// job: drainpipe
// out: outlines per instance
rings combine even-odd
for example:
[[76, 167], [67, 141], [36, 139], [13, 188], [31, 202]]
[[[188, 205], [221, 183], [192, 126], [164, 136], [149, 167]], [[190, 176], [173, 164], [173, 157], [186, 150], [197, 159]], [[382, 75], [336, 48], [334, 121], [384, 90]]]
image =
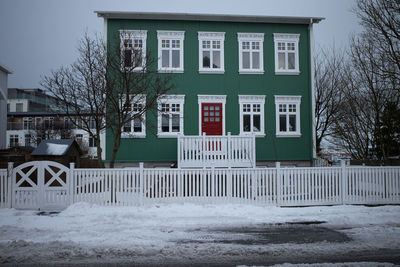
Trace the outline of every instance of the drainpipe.
[[313, 150], [312, 154], [313, 160], [317, 158], [316, 149], [316, 140], [315, 119], [315, 85], [314, 64], [314, 45], [313, 24], [313, 19], [310, 19], [309, 27], [310, 51], [310, 62], [311, 66], [310, 70], [311, 72], [310, 76], [311, 82], [311, 93], [312, 105], [311, 109], [312, 117], [312, 142]]

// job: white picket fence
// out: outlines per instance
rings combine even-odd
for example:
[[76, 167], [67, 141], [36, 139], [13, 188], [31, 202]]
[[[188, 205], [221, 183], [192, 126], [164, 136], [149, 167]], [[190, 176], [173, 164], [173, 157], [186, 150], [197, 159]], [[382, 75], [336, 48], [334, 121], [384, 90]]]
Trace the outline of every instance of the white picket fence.
[[229, 132], [228, 135], [220, 136], [207, 136], [204, 134], [201, 136], [190, 136], [178, 135], [178, 166], [184, 168], [188, 167], [192, 168], [195, 167], [199, 168], [203, 166], [226, 167], [255, 167], [256, 159], [255, 140], [255, 136], [232, 136]]
[[[68, 194], [63, 193], [58, 196], [53, 196], [55, 202], [65, 201], [66, 206], [72, 203], [82, 201], [102, 205], [140, 205], [148, 203], [173, 202], [220, 203], [254, 203], [263, 205], [286, 206], [332, 205], [349, 204], [400, 204], [400, 167], [348, 167], [343, 164], [339, 167], [282, 168], [278, 162], [275, 168], [238, 168], [152, 169], [144, 168], [142, 163], [139, 168], [109, 169], [75, 169], [72, 164], [67, 173]], [[12, 207], [17, 203], [19, 208], [31, 208], [36, 205], [33, 198], [25, 198], [26, 206], [21, 206], [22, 201], [18, 199], [20, 188], [9, 188], [16, 185], [15, 181], [10, 182], [6, 170], [0, 170], [0, 207]], [[14, 196], [10, 204], [10, 194]], [[47, 191], [52, 188], [47, 184]], [[41, 185], [35, 185], [38, 189]]]

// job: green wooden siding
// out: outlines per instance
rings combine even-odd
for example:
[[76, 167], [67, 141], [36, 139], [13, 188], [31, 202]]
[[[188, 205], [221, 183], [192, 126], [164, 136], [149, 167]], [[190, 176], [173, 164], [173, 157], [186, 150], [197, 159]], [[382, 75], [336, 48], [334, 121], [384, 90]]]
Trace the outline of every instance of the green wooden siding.
[[[227, 95], [226, 104], [226, 131], [234, 135], [239, 135], [239, 110], [238, 95], [266, 95], [265, 104], [265, 137], [256, 139], [256, 154], [257, 160], [281, 161], [286, 160], [312, 160], [312, 133], [310, 59], [310, 47], [308, 25], [253, 23], [179, 21], [126, 20], [108, 19], [108, 45], [119, 45], [118, 29], [133, 30], [147, 30], [147, 49], [153, 56], [157, 56], [157, 30], [168, 30], [185, 31], [184, 48], [184, 74], [171, 74], [177, 89], [170, 94], [185, 94], [184, 113], [184, 135], [199, 135], [198, 94]], [[157, 138], [157, 120], [155, 111], [146, 113], [146, 139], [123, 139], [117, 157], [117, 162], [136, 161], [177, 161], [177, 143], [175, 138]], [[224, 56], [225, 60], [225, 74], [199, 74], [199, 58], [198, 31], [225, 32]], [[301, 137], [295, 138], [279, 138], [275, 136], [276, 129], [275, 117], [276, 119], [274, 95], [302, 95], [300, 108]], [[264, 33], [264, 74], [239, 74], [239, 58], [237, 32], [245, 32]], [[299, 63], [300, 75], [275, 75], [273, 33], [300, 33], [299, 50]], [[112, 141], [111, 131], [107, 131], [106, 140], [106, 160], [111, 159]]]

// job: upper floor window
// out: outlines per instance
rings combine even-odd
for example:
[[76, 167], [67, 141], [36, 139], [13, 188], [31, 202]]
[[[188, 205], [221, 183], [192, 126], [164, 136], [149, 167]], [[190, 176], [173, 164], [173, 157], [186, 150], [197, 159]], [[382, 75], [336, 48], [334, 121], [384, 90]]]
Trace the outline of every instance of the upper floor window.
[[301, 137], [300, 126], [300, 110], [301, 96], [275, 96], [276, 114], [276, 135], [279, 137]]
[[251, 134], [256, 134], [256, 136], [265, 136], [264, 123], [264, 113], [265, 95], [239, 95], [240, 115], [240, 135]]
[[9, 137], [9, 147], [15, 147], [19, 145], [19, 135], [11, 134]]
[[224, 46], [225, 32], [198, 32], [199, 46], [199, 73], [224, 73]]
[[146, 99], [145, 95], [139, 94], [141, 95], [136, 95], [132, 98], [130, 110], [132, 111], [130, 115], [132, 119], [126, 122], [122, 129], [122, 137], [144, 138], [146, 135], [145, 123]]
[[300, 74], [299, 67], [299, 50], [298, 46], [300, 34], [286, 34], [274, 33], [275, 53], [275, 74]]
[[263, 55], [263, 51], [264, 33], [238, 33], [239, 58], [239, 73], [243, 74], [248, 73], [264, 73]]
[[183, 66], [184, 36], [184, 31], [157, 31], [158, 43], [158, 70], [162, 72], [169, 72], [167, 71], [176, 72], [183, 72], [184, 68]]
[[23, 129], [25, 130], [29, 130], [34, 129], [34, 125], [33, 118], [31, 117], [24, 117], [23, 120]]
[[168, 95], [158, 99], [158, 137], [175, 137], [179, 134], [183, 134], [183, 115], [184, 95]]
[[125, 70], [130, 71], [138, 71], [142, 70], [145, 66], [146, 62], [146, 48], [147, 30], [120, 30], [121, 42], [121, 65]]

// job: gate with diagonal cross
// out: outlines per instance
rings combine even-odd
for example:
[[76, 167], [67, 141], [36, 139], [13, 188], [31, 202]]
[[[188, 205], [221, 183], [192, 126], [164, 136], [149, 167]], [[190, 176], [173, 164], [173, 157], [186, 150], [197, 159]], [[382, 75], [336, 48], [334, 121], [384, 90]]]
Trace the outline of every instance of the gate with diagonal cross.
[[13, 185], [12, 199], [13, 207], [23, 209], [56, 210], [67, 207], [70, 202], [70, 191], [69, 186], [70, 182], [69, 173], [69, 168], [59, 163], [50, 161], [34, 161], [22, 164], [16, 167], [13, 172]]

